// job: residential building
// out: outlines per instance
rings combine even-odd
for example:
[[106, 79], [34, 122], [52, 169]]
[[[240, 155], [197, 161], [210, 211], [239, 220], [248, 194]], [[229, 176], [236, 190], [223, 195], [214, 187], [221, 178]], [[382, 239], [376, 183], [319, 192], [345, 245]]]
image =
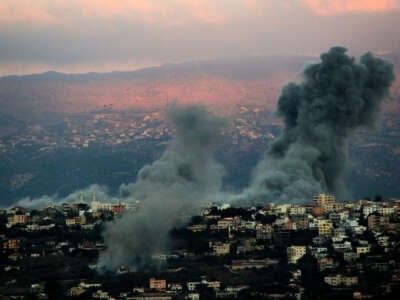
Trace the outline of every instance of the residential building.
[[317, 207], [320, 207], [325, 208], [325, 207], [333, 205], [335, 202], [335, 197], [334, 195], [324, 194], [321, 194], [314, 196], [314, 201]]
[[300, 245], [292, 245], [294, 246], [287, 247], [287, 257], [289, 262], [292, 263], [297, 263], [298, 260], [306, 254], [306, 246]]
[[160, 279], [150, 278], [149, 283], [149, 287], [150, 289], [161, 290], [166, 290], [167, 286], [166, 280], [162, 279]]
[[212, 250], [212, 253], [215, 255], [225, 255], [230, 253], [230, 243], [218, 242], [211, 242], [210, 241], [209, 246]]
[[337, 287], [338, 286], [344, 286], [349, 287], [354, 286], [358, 284], [358, 277], [356, 276], [344, 276], [341, 274], [336, 274], [338, 275], [325, 276], [324, 278], [324, 282], [331, 286]]
[[332, 230], [332, 222], [330, 220], [322, 219], [320, 220], [318, 220], [318, 234], [323, 236], [328, 235], [330, 235]]

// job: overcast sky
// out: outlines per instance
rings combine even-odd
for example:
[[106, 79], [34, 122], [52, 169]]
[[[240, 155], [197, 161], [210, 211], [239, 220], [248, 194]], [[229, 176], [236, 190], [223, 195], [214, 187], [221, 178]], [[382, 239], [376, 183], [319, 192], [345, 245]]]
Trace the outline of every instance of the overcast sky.
[[381, 52], [400, 51], [400, 0], [0, 0], [0, 75], [39, 72], [50, 70], [69, 72], [128, 70], [170, 62], [205, 59], [262, 56], [273, 54], [317, 54], [334, 45], [345, 45], [355, 54], [369, 50]]

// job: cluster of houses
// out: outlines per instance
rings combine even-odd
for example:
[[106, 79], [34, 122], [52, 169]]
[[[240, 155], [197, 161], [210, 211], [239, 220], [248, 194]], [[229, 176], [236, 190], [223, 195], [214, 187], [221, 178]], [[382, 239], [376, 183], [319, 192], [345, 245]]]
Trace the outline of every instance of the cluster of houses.
[[103, 202], [96, 199], [96, 193], [93, 193], [91, 202], [88, 205], [84, 200], [82, 192], [78, 203], [67, 203], [57, 204], [49, 203], [48, 206], [35, 209], [29, 209], [22, 206], [15, 206], [7, 210], [0, 210], [0, 215], [7, 218], [6, 227], [11, 228], [18, 225], [21, 229], [28, 231], [36, 231], [47, 230], [57, 225], [63, 224], [67, 226], [80, 226], [84, 229], [92, 229], [95, 224], [98, 224], [119, 214], [126, 210], [137, 210], [140, 205], [139, 201], [131, 203], [121, 203]]
[[[64, 296], [74, 298], [89, 294], [92, 299], [202, 299], [214, 298], [227, 299], [235, 298], [244, 299], [245, 295], [256, 295], [274, 299], [288, 297], [300, 299], [314, 288], [320, 293], [336, 293], [340, 295], [351, 295], [355, 299], [363, 299], [375, 296], [375, 294], [390, 295], [400, 290], [400, 200], [382, 201], [361, 200], [357, 202], [337, 202], [333, 195], [322, 194], [314, 197], [313, 202], [305, 204], [268, 204], [263, 206], [234, 208], [227, 205], [210, 204], [183, 229], [188, 239], [204, 242], [199, 249], [189, 248], [174, 249], [170, 253], [161, 255], [164, 260], [174, 260], [175, 268], [171, 275], [156, 271], [148, 276], [148, 282], [121, 288], [117, 294], [115, 290], [108, 290], [103, 277], [96, 275], [96, 257], [105, 247], [100, 233], [91, 238], [90, 234], [98, 229], [106, 221], [111, 220], [128, 209], [140, 210], [140, 203], [106, 203], [96, 200], [95, 194], [89, 205], [82, 201], [72, 204], [52, 205], [39, 209], [28, 209], [18, 206], [0, 212], [1, 276], [5, 281], [0, 286], [0, 297], [34, 294], [38, 297], [48, 298], [42, 281], [33, 281], [18, 292], [13, 292], [19, 283], [18, 277], [24, 269], [24, 262], [57, 257], [73, 258], [89, 256], [81, 253], [94, 253], [93, 257], [84, 261], [85, 267], [92, 271], [90, 278], [70, 278], [63, 291]], [[212, 261], [218, 271], [210, 277], [212, 267], [199, 268], [205, 273], [183, 280], [179, 274], [199, 262]], [[273, 289], [269, 289], [253, 283], [252, 276], [264, 276], [271, 279]], [[122, 265], [116, 274], [131, 274], [136, 271]], [[278, 271], [288, 275], [275, 278]], [[66, 238], [81, 233], [78, 239]], [[311, 273], [312, 285], [307, 281]]]

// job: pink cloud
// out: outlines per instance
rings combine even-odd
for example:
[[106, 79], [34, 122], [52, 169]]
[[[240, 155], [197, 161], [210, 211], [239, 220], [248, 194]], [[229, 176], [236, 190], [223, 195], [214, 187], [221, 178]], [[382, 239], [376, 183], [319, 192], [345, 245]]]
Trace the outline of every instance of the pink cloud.
[[145, 1], [147, 0], [132, 1], [99, 0], [94, 1], [90, 0], [83, 0], [79, 1], [75, 1], [75, 6], [80, 8], [82, 12], [76, 12], [86, 18], [89, 17], [108, 19], [116, 17], [123, 18], [135, 18], [150, 23], [163, 23], [168, 16], [169, 12], [169, 8], [158, 1]]
[[400, 0], [309, 0], [287, 1], [264, 0], [146, 0], [22, 0], [0, 0], [0, 23], [50, 24], [55, 23], [73, 24], [86, 19], [102, 19], [109, 20], [113, 19], [134, 20], [151, 24], [170, 25], [184, 25], [192, 23], [223, 24], [235, 19], [245, 16], [264, 17], [272, 17], [281, 10], [296, 7], [300, 4], [304, 4], [315, 13], [319, 15], [331, 15], [356, 12], [376, 12], [400, 9]]
[[377, 12], [400, 9], [400, 0], [305, 0], [306, 3], [312, 11], [320, 15], [331, 15], [348, 13], [359, 12]]
[[194, 21], [209, 23], [220, 23], [224, 21], [226, 17], [222, 8], [216, 5], [217, 2], [210, 0], [145, 0], [127, 1], [105, 0], [83, 0], [77, 1], [82, 8], [84, 17], [93, 16], [103, 18], [121, 17], [126, 18], [136, 18], [149, 23], [159, 23], [169, 25], [183, 24]]
[[227, 17], [224, 12], [221, 8], [217, 6], [216, 1], [202, 0], [175, 0], [176, 4], [183, 8], [185, 12], [190, 14], [193, 18], [199, 21], [207, 23], [221, 23], [225, 22]]
[[45, 1], [39, 0], [35, 1], [25, 0], [27, 1], [15, 0], [11, 1], [7, 0], [2, 0], [0, 3], [0, 23], [12, 23], [16, 22], [33, 23], [48, 24], [57, 22], [57, 18], [56, 18], [47, 10]]
[[16, 23], [14, 22], [49, 24], [47, 23], [60, 22], [69, 23], [71, 20], [93, 18], [102, 19], [111, 19], [116, 18], [141, 21], [152, 24], [173, 25], [180, 25], [192, 22], [213, 23], [220, 23], [225, 21], [227, 17], [227, 11], [224, 6], [230, 2], [226, 0], [221, 0], [217, 2], [213, 0], [56, 0], [0, 0], [0, 23]]

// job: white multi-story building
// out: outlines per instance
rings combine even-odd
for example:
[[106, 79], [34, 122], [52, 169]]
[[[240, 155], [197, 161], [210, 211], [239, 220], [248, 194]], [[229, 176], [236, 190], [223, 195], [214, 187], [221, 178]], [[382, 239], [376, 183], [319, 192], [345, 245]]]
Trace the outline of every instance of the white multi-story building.
[[367, 216], [374, 212], [378, 210], [378, 208], [375, 204], [373, 205], [367, 205], [363, 207], [363, 210], [362, 208], [364, 218], [369, 217]]
[[292, 207], [291, 206], [289, 214], [292, 215], [304, 215], [306, 212], [306, 208], [303, 206], [296, 205]]
[[379, 214], [387, 216], [389, 215], [393, 215], [395, 212], [395, 207], [379, 207], [377, 210]]
[[91, 200], [90, 207], [93, 212], [100, 211], [112, 211], [113, 209], [113, 204], [108, 202], [101, 202], [96, 199], [96, 195], [97, 194], [93, 193], [92, 202]]
[[288, 209], [289, 211], [290, 205], [288, 204], [280, 204], [282, 205], [277, 205], [273, 208], [273, 212], [279, 214], [287, 214]]

